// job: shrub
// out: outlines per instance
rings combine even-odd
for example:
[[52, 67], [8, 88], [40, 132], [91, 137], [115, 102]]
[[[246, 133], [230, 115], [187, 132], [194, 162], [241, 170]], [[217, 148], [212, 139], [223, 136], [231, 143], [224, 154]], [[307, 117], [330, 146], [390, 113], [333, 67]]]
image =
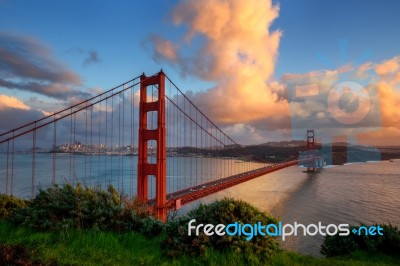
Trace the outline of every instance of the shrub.
[[[224, 252], [229, 250], [236, 253], [247, 254], [252, 254], [255, 256], [246, 256], [246, 258], [256, 259], [260, 261], [265, 261], [279, 250], [279, 245], [271, 236], [256, 236], [247, 242], [246, 236], [233, 236], [225, 235], [221, 236], [215, 235], [207, 236], [202, 232], [197, 236], [188, 236], [188, 222], [193, 219], [196, 219], [196, 224], [228, 224], [236, 222], [243, 224], [255, 224], [259, 222], [264, 224], [278, 223], [275, 219], [247, 203], [243, 201], [226, 198], [207, 205], [200, 205], [197, 209], [190, 211], [187, 215], [176, 220], [168, 223], [166, 230], [167, 237], [163, 244], [163, 249], [165, 254], [170, 257], [176, 257], [184, 254], [192, 256], [204, 254], [210, 248]], [[248, 263], [256, 263], [253, 261], [248, 261]]]
[[118, 193], [110, 186], [107, 191], [102, 191], [98, 189], [91, 189], [87, 187], [83, 188], [80, 184], [73, 188], [70, 184], [63, 186], [55, 186], [44, 190], [40, 190], [38, 194], [26, 208], [16, 210], [10, 217], [10, 220], [16, 223], [31, 227], [36, 229], [47, 230], [67, 229], [71, 227], [82, 228], [92, 228], [105, 229], [116, 225], [116, 217], [123, 215], [123, 208]]
[[134, 212], [136, 217], [140, 219], [152, 216], [154, 217], [156, 213], [155, 213], [153, 208], [149, 208], [146, 204], [142, 202], [137, 198], [135, 197], [130, 199], [125, 196], [121, 196], [121, 200], [126, 210]]
[[[371, 252], [380, 252], [389, 255], [400, 255], [400, 230], [395, 226], [382, 224], [378, 226], [383, 227], [383, 235], [376, 235], [372, 236], [362, 235], [358, 235], [350, 233], [348, 236], [341, 236], [337, 235], [331, 236], [326, 236], [323, 243], [321, 247], [321, 254], [322, 254], [328, 257], [339, 256], [347, 255], [355, 251], [360, 250]], [[350, 227], [350, 231], [354, 229], [354, 228], [358, 230], [360, 226]]]
[[396, 255], [400, 256], [400, 229], [397, 227], [390, 224], [388, 225], [384, 224], [383, 226], [382, 224], [384, 234], [378, 246], [379, 251], [380, 251], [389, 255]]
[[9, 218], [12, 222], [41, 230], [67, 230], [71, 228], [90, 228], [100, 230], [107, 230], [119, 232], [124, 232], [132, 230], [145, 233], [146, 235], [151, 236], [158, 234], [163, 230], [163, 224], [149, 217], [151, 211], [146, 211], [147, 207], [138, 205], [138, 203], [129, 206], [130, 202], [126, 197], [121, 197], [115, 189], [111, 186], [105, 191], [95, 188], [83, 187], [78, 184], [75, 188], [68, 184], [63, 186], [55, 186], [44, 190], [40, 190], [37, 196], [33, 199], [31, 203], [24, 208], [16, 209]]
[[358, 249], [359, 249], [359, 247], [355, 240], [352, 237], [348, 236], [337, 236], [339, 235], [331, 236], [327, 235], [324, 240], [323, 244], [321, 246], [321, 254], [330, 257], [336, 256], [347, 255]]
[[26, 206], [26, 201], [23, 200], [15, 197], [3, 194], [0, 194], [0, 218], [3, 219], [8, 217], [9, 213], [18, 208], [22, 208]]
[[159, 235], [164, 229], [164, 227], [165, 225], [160, 221], [150, 216], [148, 217], [147, 217], [140, 219], [139, 229], [139, 233], [140, 232], [145, 235], [151, 237]]

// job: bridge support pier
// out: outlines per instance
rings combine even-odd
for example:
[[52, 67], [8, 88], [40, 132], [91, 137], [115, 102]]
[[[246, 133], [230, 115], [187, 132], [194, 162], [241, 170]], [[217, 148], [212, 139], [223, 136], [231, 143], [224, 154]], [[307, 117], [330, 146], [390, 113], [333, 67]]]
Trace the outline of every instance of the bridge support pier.
[[[139, 124], [138, 166], [138, 174], [137, 195], [139, 200], [145, 203], [148, 203], [148, 178], [150, 174], [156, 177], [156, 193], [155, 204], [157, 218], [162, 221], [166, 222], [167, 218], [167, 210], [166, 205], [167, 201], [166, 196], [166, 138], [165, 115], [165, 75], [161, 70], [156, 76], [147, 77], [143, 74], [140, 78], [141, 82], [140, 87]], [[153, 140], [157, 142], [156, 163], [154, 164], [148, 162], [148, 141]], [[147, 116], [148, 112], [157, 112], [157, 129], [148, 129], [147, 120]], [[147, 87], [153, 85], [158, 86], [158, 99], [152, 103], [147, 101], [152, 98], [147, 96]]]

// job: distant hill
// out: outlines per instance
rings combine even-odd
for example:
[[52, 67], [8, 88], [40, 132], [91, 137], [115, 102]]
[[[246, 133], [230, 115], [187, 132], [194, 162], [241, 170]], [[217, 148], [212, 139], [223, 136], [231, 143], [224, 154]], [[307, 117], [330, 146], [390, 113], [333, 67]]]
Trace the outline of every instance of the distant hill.
[[256, 146], [260, 146], [277, 147], [297, 147], [306, 146], [306, 141], [294, 140], [290, 141], [286, 141], [274, 142], [269, 142], [261, 144], [256, 145]]
[[[299, 154], [307, 150], [307, 141], [293, 140], [291, 141], [269, 142], [261, 144], [244, 146], [234, 145], [227, 146], [223, 149], [203, 148], [203, 149], [188, 147], [176, 148], [177, 155], [184, 156], [193, 156], [200, 155], [206, 157], [241, 157], [242, 159], [249, 160], [267, 161], [273, 163], [280, 162], [289, 159], [294, 159], [298, 158]], [[344, 142], [336, 142], [330, 145], [324, 147], [324, 151], [321, 151], [328, 163], [338, 165], [350, 162], [363, 162], [373, 160], [384, 160], [400, 158], [400, 147], [381, 148], [373, 150], [368, 147], [360, 145], [354, 145]], [[322, 148], [320, 144], [316, 143], [315, 147], [317, 150]]]

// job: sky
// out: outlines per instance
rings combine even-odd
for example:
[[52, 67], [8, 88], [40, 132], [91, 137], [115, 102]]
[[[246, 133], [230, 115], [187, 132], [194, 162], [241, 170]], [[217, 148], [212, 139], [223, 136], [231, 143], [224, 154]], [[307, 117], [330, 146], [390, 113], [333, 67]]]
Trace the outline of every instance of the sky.
[[[18, 1], [0, 0], [0, 131], [5, 131], [113, 87], [142, 73], [150, 75], [162, 69], [211, 119], [239, 143], [249, 144], [303, 137], [305, 128], [316, 128], [319, 137], [325, 141], [344, 138], [352, 142], [373, 145], [400, 145], [400, 111], [397, 107], [400, 103], [400, 37], [398, 33], [400, 2], [395, 0], [377, 1], [345, 0], [331, 1], [306, 0], [300, 1], [238, 0], [134, 1]], [[19, 118], [10, 120], [11, 116]]]

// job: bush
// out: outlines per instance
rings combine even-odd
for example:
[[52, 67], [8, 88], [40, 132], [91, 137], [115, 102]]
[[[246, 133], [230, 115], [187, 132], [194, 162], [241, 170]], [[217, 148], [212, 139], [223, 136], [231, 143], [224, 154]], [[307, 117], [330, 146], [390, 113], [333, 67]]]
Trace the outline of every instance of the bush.
[[150, 216], [149, 217], [143, 218], [139, 220], [140, 222], [139, 232], [140, 232], [145, 235], [151, 237], [159, 235], [163, 232], [165, 225], [160, 221]]
[[327, 235], [324, 240], [323, 244], [321, 246], [321, 254], [326, 256], [329, 257], [347, 255], [359, 249], [358, 245], [352, 237], [348, 236], [337, 236], [339, 235], [331, 236]]
[[11, 212], [15, 209], [20, 208], [22, 208], [26, 206], [26, 201], [23, 200], [15, 197], [3, 194], [0, 194], [0, 219], [2, 219], [7, 218], [10, 213]]
[[[130, 201], [125, 198], [120, 196], [116, 190], [111, 186], [105, 191], [95, 188], [83, 187], [78, 184], [75, 188], [68, 184], [63, 186], [55, 186], [44, 190], [40, 190], [37, 196], [33, 199], [31, 203], [24, 208], [16, 209], [9, 218], [12, 222], [41, 230], [67, 230], [71, 228], [90, 228], [100, 230], [107, 230], [119, 232], [124, 232], [132, 230], [145, 233], [147, 235], [151, 236], [161, 233], [164, 224], [149, 217], [150, 213], [147, 207], [131, 204], [134, 200]], [[150, 224], [145, 224], [147, 220]]]
[[271, 236], [256, 236], [247, 242], [246, 236], [230, 236], [226, 234], [222, 236], [216, 235], [207, 236], [202, 232], [197, 236], [188, 236], [188, 222], [193, 219], [196, 219], [196, 224], [228, 224], [236, 222], [240, 224], [254, 224], [261, 222], [263, 225], [272, 223], [277, 224], [277, 220], [269, 216], [247, 203], [243, 201], [226, 198], [208, 205], [201, 205], [196, 209], [191, 211], [185, 216], [175, 221], [169, 222], [166, 229], [167, 238], [163, 244], [163, 249], [165, 254], [170, 257], [176, 257], [185, 254], [191, 256], [204, 254], [210, 248], [222, 251], [232, 251], [236, 253], [246, 254], [246, 258], [250, 260], [254, 259], [259, 261], [248, 261], [248, 263], [254, 263], [266, 261], [279, 250], [279, 245]]
[[[400, 230], [395, 226], [382, 224], [378, 226], [383, 227], [383, 235], [368, 236], [364, 235], [358, 235], [350, 233], [348, 236], [341, 236], [337, 235], [331, 236], [326, 236], [323, 243], [321, 247], [321, 254], [322, 254], [328, 257], [339, 256], [347, 255], [355, 251], [359, 250], [371, 252], [380, 252], [389, 255], [400, 255]], [[350, 231], [354, 229], [358, 230], [360, 226], [352, 227], [351, 226]]]

